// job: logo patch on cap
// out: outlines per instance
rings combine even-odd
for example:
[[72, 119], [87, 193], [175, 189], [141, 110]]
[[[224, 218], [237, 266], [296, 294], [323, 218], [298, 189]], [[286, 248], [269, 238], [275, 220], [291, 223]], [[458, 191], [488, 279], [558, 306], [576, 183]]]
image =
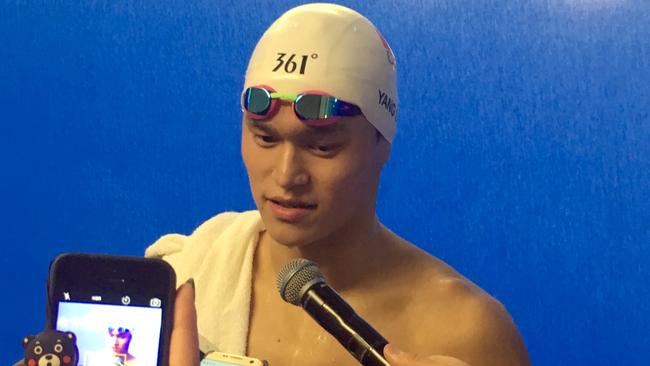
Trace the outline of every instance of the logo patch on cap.
[[396, 61], [393, 53], [392, 50], [383, 36], [379, 31], [380, 30], [374, 29], [376, 30], [385, 49], [386, 49], [388, 61], [391, 65], [395, 66]]

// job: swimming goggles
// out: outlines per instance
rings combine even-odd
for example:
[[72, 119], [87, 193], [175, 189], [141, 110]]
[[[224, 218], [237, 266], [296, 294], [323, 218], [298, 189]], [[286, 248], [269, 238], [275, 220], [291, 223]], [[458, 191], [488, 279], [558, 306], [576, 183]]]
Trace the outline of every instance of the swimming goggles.
[[121, 336], [122, 336], [126, 334], [131, 333], [129, 329], [123, 327], [115, 328], [111, 326], [108, 327], [108, 333], [112, 336], [116, 336], [114, 335]]
[[242, 95], [242, 105], [246, 114], [252, 119], [257, 120], [262, 120], [270, 118], [276, 113], [280, 105], [279, 100], [291, 101], [293, 109], [297, 117], [307, 124], [312, 125], [324, 125], [333, 123], [343, 116], [354, 116], [362, 113], [359, 107], [319, 91], [307, 91], [297, 95], [279, 93], [267, 86], [262, 85], [247, 88]]

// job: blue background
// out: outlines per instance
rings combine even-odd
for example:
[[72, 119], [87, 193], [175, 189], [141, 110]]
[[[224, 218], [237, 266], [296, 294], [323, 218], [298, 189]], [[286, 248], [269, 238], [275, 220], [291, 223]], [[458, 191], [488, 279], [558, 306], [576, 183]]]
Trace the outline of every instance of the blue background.
[[[393, 48], [398, 61], [400, 100], [398, 135], [380, 187], [379, 216], [393, 230], [456, 267], [503, 302], [517, 321], [535, 365], [647, 365], [650, 359], [650, 252], [650, 5], [646, 0], [370, 1], [345, 1], [375, 22]], [[0, 0], [0, 211], [2, 300], [1, 365], [20, 358], [22, 335], [38, 332], [43, 326], [46, 275], [49, 259], [63, 251], [85, 251], [141, 255], [145, 247], [166, 232], [186, 233], [217, 212], [253, 208], [239, 151], [240, 113], [238, 100], [248, 57], [261, 33], [276, 17], [299, 1], [34, 1]]]

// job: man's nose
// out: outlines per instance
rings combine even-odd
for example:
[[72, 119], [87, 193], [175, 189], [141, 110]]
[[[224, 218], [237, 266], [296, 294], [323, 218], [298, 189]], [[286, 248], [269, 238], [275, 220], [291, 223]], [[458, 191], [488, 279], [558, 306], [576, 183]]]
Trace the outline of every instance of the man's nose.
[[299, 151], [295, 146], [289, 143], [286, 143], [281, 146], [281, 150], [275, 165], [273, 172], [273, 177], [278, 185], [287, 190], [293, 188], [306, 185], [310, 180], [307, 168], [300, 156]]

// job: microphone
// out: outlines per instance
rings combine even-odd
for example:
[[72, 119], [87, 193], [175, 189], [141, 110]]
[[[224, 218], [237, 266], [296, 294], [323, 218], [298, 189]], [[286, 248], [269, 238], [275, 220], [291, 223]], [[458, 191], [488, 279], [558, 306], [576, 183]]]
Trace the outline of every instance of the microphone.
[[342, 299], [338, 293], [327, 284], [319, 268], [315, 263], [305, 259], [299, 258], [286, 263], [277, 276], [277, 286], [283, 300], [297, 306], [301, 306], [309, 315], [327, 331], [364, 366], [390, 366], [383, 356], [383, 349], [388, 342], [373, 328], [364, 320], [358, 316], [349, 304]]

